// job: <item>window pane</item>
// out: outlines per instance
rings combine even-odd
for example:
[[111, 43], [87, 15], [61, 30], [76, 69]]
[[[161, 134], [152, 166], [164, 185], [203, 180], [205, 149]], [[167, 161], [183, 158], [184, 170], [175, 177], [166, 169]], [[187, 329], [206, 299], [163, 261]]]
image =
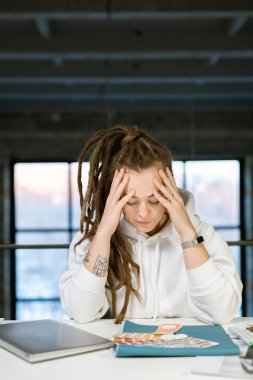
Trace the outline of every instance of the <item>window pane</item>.
[[[240, 230], [236, 228], [232, 229], [219, 229], [218, 231], [221, 235], [226, 241], [236, 241], [240, 240]], [[240, 256], [241, 250], [239, 246], [230, 246], [230, 248], [234, 257], [237, 268], [240, 276], [241, 276], [241, 261]], [[242, 307], [241, 307], [238, 312], [236, 316], [237, 317], [242, 317]]]
[[174, 177], [177, 187], [183, 188], [184, 186], [184, 163], [181, 161], [173, 161], [173, 171]]
[[214, 225], [220, 226], [227, 225], [239, 225], [239, 166], [239, 162], [234, 160], [228, 161], [200, 161], [186, 162], [186, 188], [194, 194], [196, 205], [196, 212], [200, 215], [202, 219]]
[[[18, 249], [16, 252], [16, 297], [24, 299], [35, 298], [42, 298], [59, 297], [58, 280], [61, 274], [66, 270], [68, 250], [66, 249]], [[16, 233], [16, 244], [63, 244], [68, 243], [69, 233], [56, 233]]]
[[[237, 228], [233, 228], [235, 229], [221, 229], [217, 230], [223, 238], [227, 241], [236, 241], [240, 240], [240, 230]], [[230, 246], [230, 248], [233, 254], [237, 267], [239, 274], [241, 274], [241, 264], [240, 255], [241, 251], [240, 246]]]
[[16, 228], [68, 228], [68, 164], [64, 163], [21, 163], [15, 165], [14, 170], [15, 205], [15, 212]]
[[60, 301], [18, 301], [16, 305], [16, 319], [25, 320], [31, 320], [42, 319], [46, 318], [62, 320], [63, 319], [70, 319], [64, 312], [61, 307]]
[[[76, 163], [72, 163], [71, 166], [71, 190], [72, 212], [72, 228], [77, 229], [79, 230], [80, 222], [81, 211], [80, 206], [80, 202], [78, 189], [77, 178], [78, 164]], [[87, 188], [88, 180], [89, 168], [89, 164], [88, 162], [84, 162], [82, 166], [82, 172], [83, 194], [84, 196]]]

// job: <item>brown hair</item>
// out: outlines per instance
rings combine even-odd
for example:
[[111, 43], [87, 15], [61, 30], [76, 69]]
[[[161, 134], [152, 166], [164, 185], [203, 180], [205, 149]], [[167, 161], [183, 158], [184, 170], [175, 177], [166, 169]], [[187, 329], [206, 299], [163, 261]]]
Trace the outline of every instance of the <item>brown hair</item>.
[[[83, 237], [77, 244], [81, 243], [83, 240], [94, 236], [102, 217], [106, 202], [110, 189], [115, 170], [124, 167], [138, 172], [152, 166], [156, 163], [161, 162], [164, 167], [169, 167], [172, 171], [172, 160], [170, 151], [145, 133], [136, 126], [131, 127], [120, 125], [97, 132], [93, 136], [87, 143], [80, 154], [78, 161], [78, 186], [80, 199], [81, 211], [80, 230], [84, 233]], [[111, 250], [106, 288], [111, 291], [112, 298], [111, 315], [116, 318], [115, 323], [119, 323], [124, 319], [126, 312], [131, 292], [140, 300], [139, 290], [132, 287], [131, 270], [137, 278], [137, 288], [139, 283], [139, 267], [133, 260], [131, 255], [128, 251], [121, 235], [117, 228], [111, 239]], [[83, 199], [82, 174], [82, 163], [90, 151], [92, 151], [90, 158], [90, 166], [87, 190]], [[125, 297], [122, 309], [118, 315], [116, 315], [116, 291], [125, 285]]]

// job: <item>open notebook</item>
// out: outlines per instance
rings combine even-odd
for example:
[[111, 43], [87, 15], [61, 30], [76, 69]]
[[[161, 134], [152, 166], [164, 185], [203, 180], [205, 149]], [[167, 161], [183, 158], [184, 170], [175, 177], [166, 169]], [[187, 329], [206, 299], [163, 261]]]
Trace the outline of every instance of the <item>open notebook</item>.
[[78, 354], [86, 352], [110, 347], [114, 345], [112, 341], [66, 324], [62, 322], [58, 322], [49, 319], [28, 321], [21, 321], [10, 323], [5, 323], [0, 325], [0, 347], [4, 348], [29, 362], [35, 362], [57, 358], [70, 355]]

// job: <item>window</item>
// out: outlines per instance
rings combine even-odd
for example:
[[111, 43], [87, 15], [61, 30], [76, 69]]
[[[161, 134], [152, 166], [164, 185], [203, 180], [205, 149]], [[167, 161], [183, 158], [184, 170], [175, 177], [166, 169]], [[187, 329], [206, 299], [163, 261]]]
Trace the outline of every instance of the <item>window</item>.
[[[197, 214], [200, 215], [201, 219], [213, 225], [226, 241], [240, 240], [241, 236], [240, 198], [240, 163], [236, 160], [211, 160], [205, 161], [201, 161], [195, 161], [175, 162], [173, 168], [175, 179], [179, 187], [185, 188], [194, 194], [195, 202], [195, 209]], [[232, 247], [232, 251], [236, 262], [239, 273], [241, 273], [240, 252], [240, 247]]]
[[[16, 244], [69, 244], [73, 236], [79, 228], [80, 211], [79, 198], [77, 186], [77, 163], [17, 163], [14, 167], [15, 233]], [[239, 240], [241, 235], [240, 212], [240, 166], [238, 161], [174, 161], [173, 166], [174, 175], [177, 185], [187, 189], [194, 193], [196, 200], [196, 211], [202, 219], [213, 224], [220, 232], [226, 240]], [[68, 249], [17, 249], [15, 255], [15, 267], [16, 319], [29, 319], [50, 318], [61, 319], [66, 317], [60, 306], [58, 286], [58, 278], [67, 267]], [[239, 247], [234, 247], [233, 252], [240, 272], [240, 251]], [[83, 168], [84, 193], [86, 187], [88, 175], [88, 163]]]
[[[16, 244], [68, 244], [79, 227], [80, 210], [76, 179], [77, 175], [77, 163], [20, 163], [15, 165], [14, 172], [15, 212], [15, 238]], [[15, 273], [16, 315], [16, 319], [56, 318], [63, 318], [64, 314], [60, 306], [58, 286], [58, 279], [66, 268], [68, 249], [17, 249], [15, 255]], [[88, 165], [84, 165], [84, 177], [87, 179]]]

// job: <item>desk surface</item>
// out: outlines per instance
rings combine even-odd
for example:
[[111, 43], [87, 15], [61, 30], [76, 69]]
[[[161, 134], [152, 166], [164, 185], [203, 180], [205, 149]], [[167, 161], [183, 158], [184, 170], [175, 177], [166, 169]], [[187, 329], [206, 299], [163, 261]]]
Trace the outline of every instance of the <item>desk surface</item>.
[[[115, 358], [112, 350], [108, 349], [42, 362], [34, 364], [30, 364], [5, 350], [0, 348], [0, 376], [1, 380], [19, 380], [23, 379], [28, 380], [115, 380], [143, 379], [148, 380], [162, 379], [185, 380], [224, 380], [224, 377], [194, 375], [188, 374], [194, 357], [146, 358]], [[107, 320], [103, 319], [87, 324], [77, 324], [72, 321], [65, 322], [84, 330], [89, 331], [110, 339], [116, 332], [120, 331], [120, 326], [113, 323], [113, 320]], [[178, 322], [187, 325], [202, 324], [194, 318], [175, 318], [173, 319], [141, 320], [134, 320], [134, 322], [148, 324], [173, 323]], [[253, 324], [253, 318], [236, 318], [229, 324], [246, 323]], [[229, 325], [224, 325], [225, 330]]]

